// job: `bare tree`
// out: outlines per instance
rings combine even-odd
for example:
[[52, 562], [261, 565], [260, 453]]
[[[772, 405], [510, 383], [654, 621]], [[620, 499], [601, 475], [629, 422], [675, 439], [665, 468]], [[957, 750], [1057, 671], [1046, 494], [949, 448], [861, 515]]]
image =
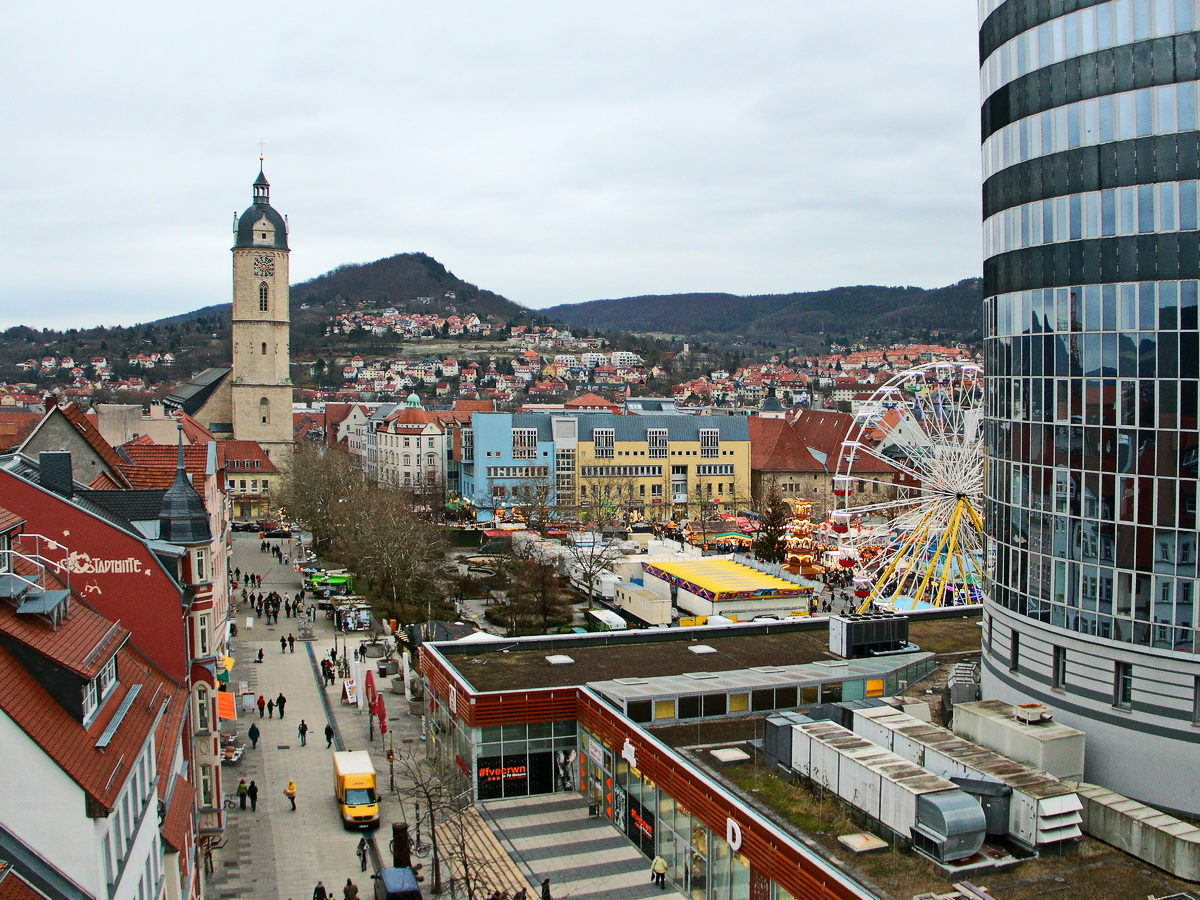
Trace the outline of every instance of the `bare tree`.
[[441, 605], [448, 586], [445, 564], [446, 549], [439, 531], [414, 510], [410, 496], [384, 489], [364, 487], [347, 499], [353, 506], [347, 512], [337, 539], [336, 548], [342, 558], [353, 561], [354, 568], [376, 591], [382, 607], [379, 612], [407, 623], [431, 615], [435, 600]]
[[572, 617], [570, 606], [563, 594], [563, 585], [554, 562], [546, 557], [545, 552], [538, 543], [530, 541], [515, 545], [514, 552], [518, 578], [525, 597], [525, 609], [527, 616], [539, 622], [543, 632], [548, 631], [553, 622], [569, 621]]
[[510, 496], [514, 507], [522, 512], [529, 528], [543, 534], [551, 521], [556, 517], [554, 485], [549, 474], [543, 475], [538, 474], [523, 478], [510, 485]]
[[313, 535], [314, 550], [319, 553], [329, 552], [347, 513], [345, 502], [362, 490], [363, 483], [362, 472], [357, 459], [346, 454], [320, 446], [303, 446], [295, 453], [282, 479], [278, 500], [291, 519], [304, 525]]
[[355, 461], [344, 454], [318, 447], [300, 449], [284, 481], [284, 502], [291, 516], [313, 533], [314, 549], [345, 562], [380, 598], [379, 614], [409, 622], [429, 615], [435, 603], [440, 607], [446, 593], [445, 544], [437, 528], [430, 523], [426, 508], [414, 503], [411, 493], [365, 483]]
[[503, 624], [509, 636], [533, 633], [545, 633], [554, 625], [570, 621], [573, 616], [554, 562], [544, 551], [545, 542], [515, 540], [505, 552], [494, 557], [497, 569], [497, 582], [505, 597], [502, 604], [491, 608], [488, 619], [495, 624]]
[[595, 584], [600, 574], [611, 566], [613, 562], [622, 557], [622, 552], [614, 543], [604, 541], [601, 534], [592, 534], [590, 540], [585, 539], [568, 545], [564, 559], [579, 581], [586, 586], [589, 608], [594, 606]]
[[[445, 818], [449, 818], [463, 807], [464, 799], [457, 799], [452, 787], [453, 769], [439, 772], [431, 762], [411, 753], [396, 753], [394, 762], [399, 779], [405, 786], [398, 790], [401, 795], [417, 802], [419, 822], [423, 819], [425, 826], [423, 832], [430, 842], [431, 854], [431, 892], [439, 895], [443, 890], [441, 862], [442, 858], [439, 842], [438, 824]], [[466, 806], [470, 803], [469, 788], [463, 792]]]

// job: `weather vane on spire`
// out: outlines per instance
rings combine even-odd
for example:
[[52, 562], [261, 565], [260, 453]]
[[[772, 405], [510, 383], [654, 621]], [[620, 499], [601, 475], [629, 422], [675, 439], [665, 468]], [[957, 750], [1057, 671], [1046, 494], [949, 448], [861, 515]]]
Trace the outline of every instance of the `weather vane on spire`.
[[259, 157], [260, 163], [265, 159], [264, 152], [265, 142], [261, 140], [257, 143], [259, 143], [260, 149], [260, 153]]

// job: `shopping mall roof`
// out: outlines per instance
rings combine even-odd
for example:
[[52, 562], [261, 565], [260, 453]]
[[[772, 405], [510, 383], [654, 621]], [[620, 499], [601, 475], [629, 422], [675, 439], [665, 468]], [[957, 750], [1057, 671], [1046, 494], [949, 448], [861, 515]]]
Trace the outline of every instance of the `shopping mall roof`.
[[[486, 644], [437, 643], [435, 648], [475, 691], [486, 692], [562, 687], [627, 678], [663, 678], [698, 672], [731, 672], [762, 667], [802, 666], [840, 659], [829, 651], [827, 620], [816, 618], [797, 621], [688, 628], [666, 628], [520, 638]], [[931, 653], [968, 653], [980, 650], [979, 613], [954, 610], [910, 615], [909, 641]], [[547, 656], [569, 656], [571, 664], [550, 665]], [[692, 648], [708, 646], [715, 652], [695, 653]]]

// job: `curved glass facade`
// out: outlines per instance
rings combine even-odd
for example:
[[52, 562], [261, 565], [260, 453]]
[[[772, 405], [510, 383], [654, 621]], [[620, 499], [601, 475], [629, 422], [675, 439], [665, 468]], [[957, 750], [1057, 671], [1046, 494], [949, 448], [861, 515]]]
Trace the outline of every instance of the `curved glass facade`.
[[[1200, 251], [1197, 214], [1200, 167], [1197, 48], [1200, 7], [1193, 0], [980, 0], [983, 99], [985, 359], [989, 390], [986, 431], [989, 458], [987, 524], [994, 551], [989, 624], [985, 629], [985, 688], [1008, 699], [1040, 699], [1076, 715], [1089, 733], [1089, 754], [1105, 752], [1105, 729], [1143, 729], [1150, 716], [1152, 739], [1195, 743], [1193, 722], [1200, 718], [1200, 643], [1196, 635], [1197, 520]], [[1154, 800], [1145, 784], [1126, 784], [1129, 794]]]

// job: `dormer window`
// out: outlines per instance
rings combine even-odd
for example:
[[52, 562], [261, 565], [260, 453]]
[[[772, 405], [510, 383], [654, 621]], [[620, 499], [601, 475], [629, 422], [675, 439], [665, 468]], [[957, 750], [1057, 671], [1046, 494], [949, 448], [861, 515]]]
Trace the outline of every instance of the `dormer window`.
[[95, 678], [88, 682], [83, 691], [83, 721], [86, 727], [104, 703], [117, 684], [116, 657], [114, 656], [105, 664]]

